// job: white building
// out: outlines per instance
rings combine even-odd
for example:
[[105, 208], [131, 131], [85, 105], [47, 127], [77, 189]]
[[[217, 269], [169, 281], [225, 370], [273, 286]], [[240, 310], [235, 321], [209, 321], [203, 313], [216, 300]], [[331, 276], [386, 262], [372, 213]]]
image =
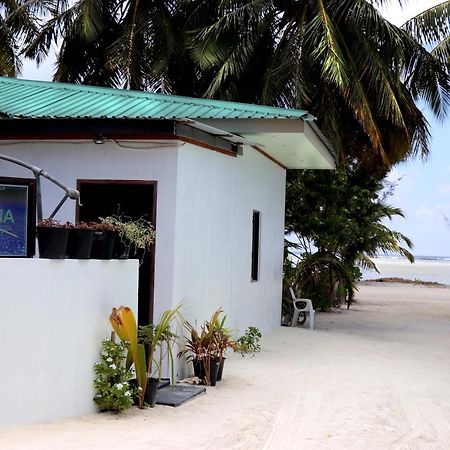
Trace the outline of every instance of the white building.
[[[256, 326], [264, 333], [280, 324], [284, 225], [285, 169], [307, 168], [333, 169], [334, 160], [312, 117], [304, 111], [102, 88], [0, 78], [0, 153], [38, 166], [66, 185], [80, 189], [81, 206], [67, 200], [55, 218], [64, 221], [86, 220], [120, 211], [130, 215], [147, 215], [155, 225], [157, 234], [154, 249], [139, 270], [139, 313], [141, 322], [159, 318], [160, 312], [183, 302], [183, 314], [190, 322], [199, 324], [220, 306], [227, 316], [227, 325], [240, 333], [249, 326]], [[47, 217], [61, 198], [62, 190], [42, 180], [43, 217]], [[0, 183], [8, 183], [9, 178], [32, 178], [32, 174], [19, 166], [0, 160]], [[15, 259], [0, 260], [3, 274], [11, 279], [25, 280]], [[117, 297], [107, 299], [113, 305], [136, 305], [135, 291], [124, 297], [122, 289], [118, 289]], [[56, 261], [60, 276], [66, 264], [69, 278], [76, 261]], [[35, 291], [34, 301], [39, 301], [39, 291]], [[99, 326], [105, 334], [108, 323]], [[84, 266], [100, 262], [83, 261]], [[6, 340], [0, 331], [0, 343]], [[16, 295], [15, 303], [24, 301]], [[76, 302], [76, 287], [73, 293]]]

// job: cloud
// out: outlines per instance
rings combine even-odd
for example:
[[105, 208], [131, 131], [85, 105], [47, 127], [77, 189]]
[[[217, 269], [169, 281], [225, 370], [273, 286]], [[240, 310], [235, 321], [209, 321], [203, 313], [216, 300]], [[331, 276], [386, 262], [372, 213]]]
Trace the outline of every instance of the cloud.
[[388, 184], [386, 192], [389, 190], [389, 184], [393, 184], [393, 197], [390, 202], [396, 205], [401, 205], [405, 206], [411, 204], [411, 192], [418, 183], [420, 179], [420, 175], [418, 175], [406, 167], [394, 167], [389, 173], [386, 178]]
[[437, 192], [441, 194], [450, 194], [450, 184], [444, 184], [446, 185], [441, 185], [437, 187]]
[[424, 218], [425, 217], [430, 217], [435, 216], [440, 213], [439, 212], [436, 207], [420, 206], [422, 207], [417, 208], [414, 213], [416, 216]]
[[447, 223], [449, 219], [450, 215], [450, 203], [445, 202], [443, 203], [439, 203], [435, 205], [422, 205], [415, 209], [414, 214], [417, 217], [421, 219], [432, 219], [433, 221], [437, 221], [441, 222], [443, 219]]
[[442, 0], [413, 0], [405, 3], [402, 7], [397, 1], [393, 1], [387, 6], [382, 7], [384, 8], [379, 8], [382, 13], [389, 21], [398, 26], [402, 25], [408, 20], [419, 13], [438, 4], [442, 2]]

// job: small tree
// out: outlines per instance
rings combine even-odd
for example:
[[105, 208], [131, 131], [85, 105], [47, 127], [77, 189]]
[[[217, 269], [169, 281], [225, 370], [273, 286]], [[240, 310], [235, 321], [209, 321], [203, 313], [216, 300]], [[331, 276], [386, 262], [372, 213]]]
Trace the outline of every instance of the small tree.
[[[384, 186], [382, 182], [365, 174], [338, 169], [334, 172], [324, 171], [292, 171], [288, 173], [286, 219], [287, 245], [286, 257], [291, 259], [285, 265], [286, 273], [293, 270], [292, 261], [299, 257], [299, 263], [295, 265], [294, 277], [304, 296], [309, 295], [321, 309], [328, 308], [335, 281], [341, 281], [348, 295], [348, 307], [353, 300], [354, 283], [359, 277], [359, 267], [368, 267], [376, 270], [376, 264], [370, 259], [379, 252], [390, 253], [398, 253], [411, 261], [415, 260], [408, 249], [412, 248], [412, 243], [405, 235], [391, 230], [382, 222], [395, 216], [403, 216], [401, 210], [386, 204], [386, 195], [382, 194]], [[298, 237], [295, 243], [293, 236]]]

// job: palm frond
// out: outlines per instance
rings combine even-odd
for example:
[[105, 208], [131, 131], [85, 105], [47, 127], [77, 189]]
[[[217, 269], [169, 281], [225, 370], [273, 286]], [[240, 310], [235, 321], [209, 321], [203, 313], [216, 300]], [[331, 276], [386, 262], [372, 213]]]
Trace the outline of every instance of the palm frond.
[[403, 27], [411, 36], [419, 42], [426, 45], [433, 46], [441, 40], [450, 34], [450, 1], [447, 0], [427, 9], [406, 22]]

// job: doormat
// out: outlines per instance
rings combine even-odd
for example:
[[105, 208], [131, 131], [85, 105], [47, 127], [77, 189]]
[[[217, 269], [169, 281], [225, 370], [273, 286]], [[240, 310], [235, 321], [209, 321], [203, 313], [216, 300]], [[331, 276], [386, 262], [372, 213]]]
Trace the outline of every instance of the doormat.
[[179, 406], [188, 401], [202, 394], [206, 393], [206, 388], [201, 386], [196, 386], [179, 384], [172, 386], [168, 386], [158, 390], [156, 397], [156, 404], [175, 407]]

